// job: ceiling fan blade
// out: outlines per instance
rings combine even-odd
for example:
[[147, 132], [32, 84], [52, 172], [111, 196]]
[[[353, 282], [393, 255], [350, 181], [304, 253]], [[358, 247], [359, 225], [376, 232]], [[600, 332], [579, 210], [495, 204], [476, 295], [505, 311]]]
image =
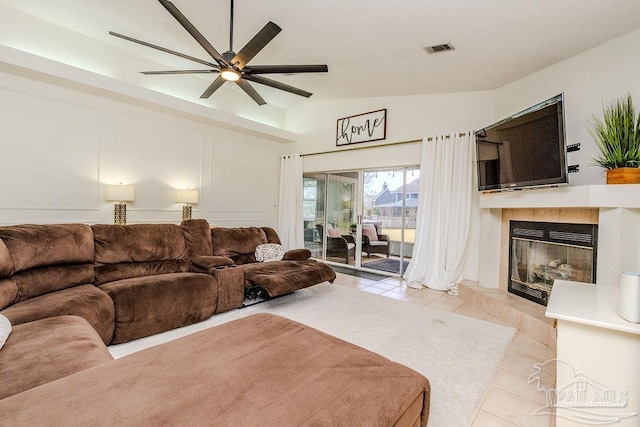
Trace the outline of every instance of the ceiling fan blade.
[[244, 73], [249, 74], [290, 74], [305, 73], [328, 72], [328, 65], [250, 65], [243, 70]]
[[216, 61], [221, 66], [227, 66], [229, 65], [221, 55], [183, 14], [177, 9], [173, 3], [167, 0], [158, 0], [165, 8], [185, 29]]
[[140, 40], [117, 33], [109, 30], [109, 34], [116, 37], [139, 44], [148, 47], [186, 59], [212, 67], [218, 69], [220, 65], [206, 61], [184, 54], [165, 48], [156, 45]]
[[260, 76], [252, 75], [245, 75], [244, 78], [251, 81], [285, 91], [301, 96], [308, 98], [313, 94], [303, 90], [280, 82]]
[[140, 73], [147, 75], [165, 75], [186, 74], [204, 74], [215, 73], [220, 72], [217, 70], [171, 70], [167, 71], [143, 71]]
[[226, 80], [220, 76], [218, 76], [206, 90], [200, 97], [202, 99], [206, 99], [210, 97], [214, 92], [222, 86]]
[[235, 55], [231, 62], [241, 70], [242, 70], [247, 63], [272, 40], [282, 29], [274, 23], [270, 21]]
[[266, 102], [251, 85], [249, 82], [243, 79], [241, 79], [234, 82], [241, 88], [259, 105], [265, 105]]

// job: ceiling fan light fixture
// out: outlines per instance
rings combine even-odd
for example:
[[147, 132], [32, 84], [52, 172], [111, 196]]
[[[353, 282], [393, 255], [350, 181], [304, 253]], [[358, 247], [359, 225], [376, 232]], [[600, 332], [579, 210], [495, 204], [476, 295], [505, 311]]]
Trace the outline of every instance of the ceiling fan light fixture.
[[227, 81], [235, 82], [239, 87], [259, 105], [265, 105], [265, 101], [253, 87], [250, 82], [256, 83], [308, 98], [313, 94], [297, 88], [262, 76], [260, 74], [284, 74], [329, 72], [327, 65], [260, 65], [245, 67], [249, 61], [265, 47], [282, 29], [277, 25], [270, 21], [237, 53], [233, 51], [233, 0], [231, 0], [231, 5], [229, 50], [220, 54], [170, 0], [157, 0], [212, 58], [213, 62], [203, 60], [137, 39], [109, 31], [111, 35], [207, 66], [210, 69], [141, 72], [147, 75], [195, 74], [214, 73], [220, 73], [199, 98], [207, 99]]
[[225, 80], [230, 81], [238, 81], [241, 77], [241, 73], [237, 70], [233, 68], [229, 67], [227, 68], [223, 68], [220, 72], [220, 74]]

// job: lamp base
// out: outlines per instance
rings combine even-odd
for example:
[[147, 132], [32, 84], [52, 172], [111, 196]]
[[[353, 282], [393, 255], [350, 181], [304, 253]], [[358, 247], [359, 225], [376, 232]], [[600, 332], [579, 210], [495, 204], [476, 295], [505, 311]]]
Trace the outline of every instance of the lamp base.
[[114, 205], [114, 224], [117, 225], [126, 225], [126, 204], [122, 203], [117, 203], [115, 204]]
[[182, 220], [188, 220], [192, 219], [192, 206], [186, 205], [182, 207]]

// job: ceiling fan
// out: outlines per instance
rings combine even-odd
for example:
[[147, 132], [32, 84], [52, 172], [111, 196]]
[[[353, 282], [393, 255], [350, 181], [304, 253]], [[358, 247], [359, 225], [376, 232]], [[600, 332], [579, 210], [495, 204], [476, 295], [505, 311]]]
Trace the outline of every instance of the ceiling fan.
[[270, 21], [237, 53], [233, 51], [233, 0], [231, 2], [229, 50], [220, 54], [170, 0], [157, 0], [205, 50], [212, 57], [215, 62], [200, 59], [143, 41], [110, 31], [110, 35], [190, 60], [209, 67], [208, 69], [157, 71], [142, 71], [144, 75], [197, 74], [219, 73], [218, 76], [199, 98], [208, 98], [227, 81], [233, 81], [259, 105], [265, 105], [265, 101], [249, 82], [258, 83], [308, 98], [313, 93], [261, 76], [261, 74], [283, 74], [328, 72], [328, 65], [246, 65], [249, 61], [269, 43], [281, 30], [279, 26]]

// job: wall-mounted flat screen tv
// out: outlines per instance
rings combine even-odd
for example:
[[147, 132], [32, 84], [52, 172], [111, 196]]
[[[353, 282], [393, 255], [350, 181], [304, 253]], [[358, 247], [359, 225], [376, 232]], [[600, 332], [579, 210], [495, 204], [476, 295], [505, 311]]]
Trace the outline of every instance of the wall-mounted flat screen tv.
[[568, 182], [567, 171], [563, 95], [561, 94], [476, 132], [478, 186], [480, 191], [518, 189], [530, 187], [566, 184]]

